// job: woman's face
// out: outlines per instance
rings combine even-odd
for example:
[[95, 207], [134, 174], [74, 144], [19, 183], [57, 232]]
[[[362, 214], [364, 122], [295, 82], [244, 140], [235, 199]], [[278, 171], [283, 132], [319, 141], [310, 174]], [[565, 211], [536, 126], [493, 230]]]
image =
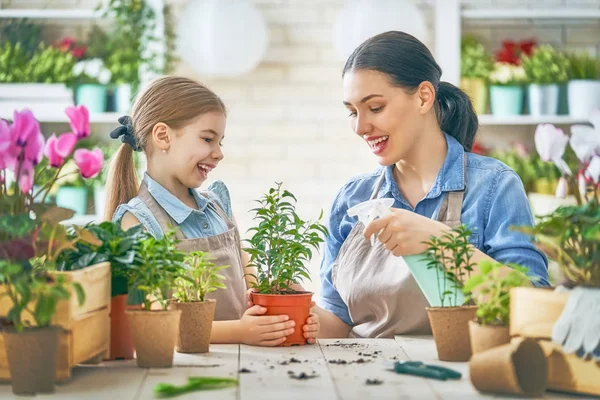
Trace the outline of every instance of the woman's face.
[[357, 135], [363, 138], [377, 158], [379, 164], [386, 166], [394, 164], [403, 159], [407, 158], [423, 128], [423, 103], [418, 90], [413, 94], [409, 94], [405, 89], [391, 85], [387, 76], [380, 72], [365, 70], [356, 70], [346, 73], [343, 79], [344, 95], [344, 104], [348, 110], [351, 127]]

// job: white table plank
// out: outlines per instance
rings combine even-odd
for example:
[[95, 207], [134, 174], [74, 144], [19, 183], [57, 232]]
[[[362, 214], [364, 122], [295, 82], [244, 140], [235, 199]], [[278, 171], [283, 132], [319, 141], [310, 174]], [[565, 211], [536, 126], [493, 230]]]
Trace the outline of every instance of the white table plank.
[[[154, 387], [160, 383], [168, 383], [176, 385], [185, 385], [189, 376], [204, 376], [237, 378], [239, 366], [239, 345], [211, 345], [209, 353], [191, 354], [175, 353], [173, 367], [162, 369], [150, 369], [136, 399], [152, 399], [154, 395]], [[207, 391], [195, 391], [175, 397], [180, 400], [197, 399], [234, 400], [238, 398], [238, 387], [233, 387]]]
[[[385, 361], [406, 360], [407, 356], [402, 349], [395, 341], [388, 339], [344, 339], [340, 340], [332, 339], [320, 339], [319, 343], [324, 356], [328, 363], [329, 369], [341, 399], [422, 399], [433, 399], [435, 395], [427, 380], [413, 376], [397, 374], [386, 369]], [[366, 379], [383, 381], [380, 385], [367, 385]]]
[[[435, 344], [431, 336], [396, 336], [395, 340], [403, 349], [411, 360], [437, 365], [444, 366], [461, 372], [464, 375], [460, 381], [448, 380], [450, 381], [440, 381], [432, 379], [428, 380], [431, 384], [438, 398], [443, 399], [456, 399], [487, 398], [514, 399], [515, 397], [496, 395], [489, 395], [480, 393], [471, 385], [469, 374], [469, 366], [468, 362], [444, 362], [438, 360]], [[588, 397], [551, 392], [545, 392], [544, 399], [583, 399]]]
[[[310, 345], [294, 347], [285, 347], [269, 348], [240, 345], [240, 368], [245, 368], [253, 372], [239, 374], [240, 384], [240, 400], [251, 400], [258, 399], [263, 400], [300, 399], [304, 400], [329, 399], [336, 399], [335, 387], [320, 349], [318, 345]], [[297, 376], [303, 373], [317, 376], [306, 380], [299, 380], [290, 378], [288, 371], [292, 372]], [[300, 363], [290, 362], [291, 358], [299, 359]]]

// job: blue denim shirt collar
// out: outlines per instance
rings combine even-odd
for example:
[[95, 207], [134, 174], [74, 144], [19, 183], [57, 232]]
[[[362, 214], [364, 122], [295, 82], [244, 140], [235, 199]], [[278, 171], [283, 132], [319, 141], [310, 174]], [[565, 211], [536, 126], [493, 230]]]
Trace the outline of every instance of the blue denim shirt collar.
[[[435, 198], [441, 195], [442, 192], [459, 191], [465, 189], [465, 167], [464, 162], [465, 152], [463, 146], [453, 137], [448, 134], [444, 133], [448, 148], [447, 156], [434, 184], [425, 198]], [[393, 171], [396, 165], [392, 164], [391, 166], [386, 167], [385, 175], [385, 179], [380, 190], [380, 195], [384, 196], [391, 193], [393, 197], [402, 202], [406, 203], [398, 187], [394, 178]]]
[[148, 190], [158, 203], [177, 224], [180, 224], [188, 218], [191, 213], [196, 212], [203, 212], [208, 204], [208, 199], [200, 194], [195, 190], [189, 189], [195, 200], [198, 206], [198, 210], [189, 207], [161, 185], [150, 177], [146, 172], [143, 179], [147, 186]]

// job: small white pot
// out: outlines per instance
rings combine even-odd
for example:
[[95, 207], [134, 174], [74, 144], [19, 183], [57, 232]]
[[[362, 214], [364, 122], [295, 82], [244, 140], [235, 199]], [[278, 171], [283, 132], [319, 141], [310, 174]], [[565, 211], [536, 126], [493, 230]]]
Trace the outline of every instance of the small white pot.
[[105, 198], [106, 192], [105, 187], [96, 187], [94, 190], [94, 199], [95, 215], [102, 217], [104, 215], [105, 205]]
[[593, 109], [600, 109], [600, 80], [570, 80], [568, 86], [568, 92], [569, 112], [570, 116], [577, 118], [588, 119]]
[[558, 111], [559, 91], [559, 84], [553, 84], [543, 85], [535, 84], [531, 84], [528, 88], [529, 111], [531, 115], [535, 116], [550, 115], [556, 115]]

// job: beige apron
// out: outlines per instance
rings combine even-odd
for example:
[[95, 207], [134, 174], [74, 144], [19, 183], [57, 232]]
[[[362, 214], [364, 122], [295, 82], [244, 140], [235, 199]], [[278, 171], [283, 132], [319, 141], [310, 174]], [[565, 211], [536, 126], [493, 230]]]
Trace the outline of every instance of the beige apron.
[[[241, 318], [246, 309], [246, 286], [241, 255], [240, 236], [236, 226], [219, 206], [213, 202], [209, 202], [208, 206], [213, 208], [226, 223], [228, 228], [226, 232], [214, 236], [192, 239], [187, 239], [180, 229], [176, 229], [176, 237], [180, 242], [178, 249], [187, 253], [198, 251], [208, 252], [214, 258], [213, 262], [217, 265], [229, 265], [230, 267], [219, 272], [227, 278], [224, 282], [226, 289], [220, 289], [207, 295], [207, 298], [217, 300], [214, 321], [236, 320]], [[146, 184], [142, 183], [138, 196], [142, 199], [158, 222], [164, 232], [177, 226], [176, 222], [172, 220], [165, 210], [161, 207], [148, 190]]]
[[[377, 241], [374, 246], [363, 236], [364, 226], [360, 221], [355, 226], [343, 244], [332, 268], [332, 280], [334, 286], [347, 306], [354, 326], [348, 336], [369, 338], [392, 337], [396, 334], [415, 333], [430, 333], [431, 329], [425, 307], [429, 306], [428, 302], [417, 284], [403, 258], [394, 256], [381, 242]], [[464, 195], [464, 191], [448, 192], [441, 205], [437, 219], [452, 228], [459, 226]], [[376, 184], [371, 199], [376, 198], [385, 176], [385, 169]]]

